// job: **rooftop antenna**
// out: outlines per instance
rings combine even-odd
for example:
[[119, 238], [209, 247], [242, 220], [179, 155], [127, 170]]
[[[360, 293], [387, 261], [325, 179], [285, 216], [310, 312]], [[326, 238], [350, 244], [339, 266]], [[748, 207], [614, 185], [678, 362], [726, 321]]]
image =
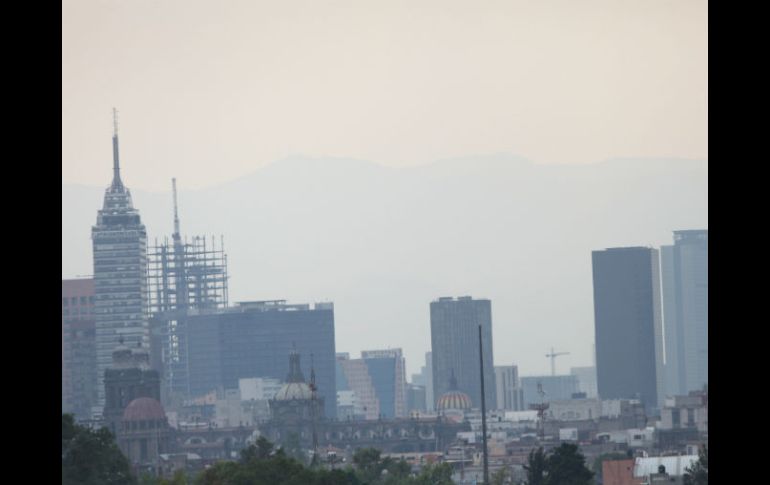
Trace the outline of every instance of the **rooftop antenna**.
[[546, 357], [551, 359], [551, 375], [555, 377], [555, 358], [558, 356], [564, 355], [568, 355], [570, 353], [568, 352], [560, 352], [558, 353], [554, 352], [554, 348], [552, 346], [550, 354], [546, 354]]
[[174, 239], [180, 238], [180, 226], [178, 214], [177, 191], [176, 178], [172, 178], [173, 201], [174, 207]]
[[122, 182], [120, 178], [119, 153], [118, 132], [118, 120], [117, 109], [113, 107], [113, 119], [114, 131], [112, 140], [113, 142], [113, 168], [114, 174], [113, 179], [112, 186], [116, 188], [118, 187], [122, 187]]

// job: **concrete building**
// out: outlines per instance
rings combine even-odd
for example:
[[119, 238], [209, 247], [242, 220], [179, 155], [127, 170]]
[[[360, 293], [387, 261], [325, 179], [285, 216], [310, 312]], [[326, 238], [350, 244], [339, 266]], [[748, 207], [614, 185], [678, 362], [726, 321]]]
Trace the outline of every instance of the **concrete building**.
[[73, 413], [77, 419], [84, 420], [91, 418], [92, 408], [97, 402], [97, 392], [95, 324], [93, 310], [95, 298], [94, 293], [94, 280], [91, 278], [62, 280], [62, 413]]
[[708, 230], [703, 230], [674, 231], [674, 246], [661, 246], [661, 268], [663, 299], [663, 310], [665, 333], [665, 385], [667, 395], [684, 395], [691, 391], [700, 390], [708, 383]]
[[421, 370], [419, 374], [412, 374], [412, 383], [416, 385], [423, 386], [425, 389], [425, 401], [426, 411], [433, 411], [435, 402], [433, 392], [432, 360], [432, 352], [425, 352], [425, 365], [421, 366]]
[[412, 384], [407, 384], [407, 411], [410, 415], [413, 413], [426, 413], [425, 387], [423, 386]]
[[545, 394], [542, 400], [545, 402], [550, 402], [556, 400], [567, 400], [572, 398], [573, 394], [578, 393], [578, 380], [576, 376], [572, 375], [563, 375], [549, 376], [533, 376], [521, 377], [521, 386], [523, 393], [524, 408], [528, 410], [530, 405], [541, 403], [541, 398], [538, 388], [540, 386]]
[[482, 329], [485, 393], [486, 406], [490, 408], [496, 406], [496, 394], [493, 361], [493, 353], [491, 301], [486, 299], [474, 299], [469, 296], [455, 298], [443, 297], [430, 303], [431, 327], [431, 341], [433, 385], [434, 397], [443, 395], [448, 391], [452, 372], [456, 378], [459, 390], [470, 396], [473, 407], [481, 407], [481, 392], [479, 346], [479, 324]]
[[509, 410], [518, 411], [525, 410], [524, 405], [523, 391], [519, 382], [518, 369], [516, 365], [509, 366], [494, 366], [495, 374], [496, 394], [497, 400], [495, 409], [500, 410]]
[[362, 411], [365, 419], [376, 419], [402, 417], [407, 415], [405, 368], [404, 360], [401, 349], [363, 351], [360, 359], [350, 359], [347, 353], [337, 355], [338, 381], [338, 391], [354, 391], [357, 407], [354, 414]]
[[147, 288], [147, 247], [146, 232], [138, 211], [134, 208], [129, 190], [124, 186], [120, 174], [117, 121], [113, 138], [113, 181], [106, 190], [102, 209], [98, 211], [96, 224], [92, 229], [95, 300], [94, 308], [95, 326], [97, 385], [97, 402], [93, 411], [97, 416], [105, 404], [104, 381], [104, 372], [111, 364], [113, 351], [121, 338], [130, 345], [140, 344], [148, 350], [150, 346], [150, 336], [147, 318], [148, 301]]
[[614, 248], [592, 252], [597, 376], [598, 392], [602, 399], [623, 398], [640, 398], [649, 410], [656, 409], [662, 404], [663, 389], [663, 350], [658, 251], [651, 248], [632, 247], [628, 248]]
[[354, 404], [353, 416], [363, 419], [376, 420], [380, 415], [380, 404], [374, 384], [366, 363], [363, 359], [350, 359], [348, 353], [337, 354], [336, 362], [339, 378], [337, 382], [337, 391], [351, 391], [354, 395], [343, 395], [348, 406]]
[[598, 399], [572, 399], [568, 400], [555, 400], [549, 401], [549, 408], [546, 412], [549, 420], [570, 421], [597, 420], [601, 418], [602, 414], [602, 402]]
[[588, 367], [572, 367], [570, 373], [571, 374], [577, 376], [579, 392], [582, 392], [586, 394], [586, 398], [594, 398], [598, 397], [598, 393], [596, 375], [596, 367], [592, 366]]
[[689, 394], [691, 395], [667, 397], [661, 410], [661, 419], [657, 427], [662, 430], [697, 429], [699, 433], [708, 433], [708, 417], [707, 396], [699, 392], [695, 391]]
[[185, 334], [188, 346], [189, 386], [192, 396], [202, 396], [213, 390], [239, 388], [239, 379], [255, 377], [284, 379], [289, 371], [286, 355], [295, 350], [305, 356], [302, 363], [304, 373], [310, 376], [310, 367], [314, 367], [319, 390], [319, 396], [324, 398], [326, 416], [336, 417], [336, 388], [334, 320], [333, 304], [329, 303], [317, 303], [312, 307], [308, 304], [289, 305], [283, 300], [272, 301], [244, 302], [224, 309], [192, 310], [188, 312]]
[[240, 392], [241, 399], [244, 401], [249, 401], [253, 400], [258, 401], [266, 401], [273, 398], [282, 385], [282, 381], [275, 378], [240, 378], [238, 381], [238, 388]]

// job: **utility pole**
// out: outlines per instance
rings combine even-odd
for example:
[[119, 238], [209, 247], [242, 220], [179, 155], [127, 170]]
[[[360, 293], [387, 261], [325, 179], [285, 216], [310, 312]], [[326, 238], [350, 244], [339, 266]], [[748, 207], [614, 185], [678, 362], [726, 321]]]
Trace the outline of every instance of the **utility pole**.
[[484, 485], [489, 485], [488, 453], [487, 446], [486, 408], [485, 403], [484, 377], [483, 358], [482, 333], [482, 327], [480, 323], [478, 327], [479, 341], [480, 373], [481, 381], [481, 403], [482, 425], [483, 455], [483, 467]]

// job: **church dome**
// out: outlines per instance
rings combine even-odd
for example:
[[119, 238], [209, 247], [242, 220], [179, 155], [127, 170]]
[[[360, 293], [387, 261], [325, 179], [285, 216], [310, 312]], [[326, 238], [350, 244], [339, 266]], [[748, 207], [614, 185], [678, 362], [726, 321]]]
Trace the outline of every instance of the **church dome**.
[[470, 397], [464, 392], [457, 390], [449, 391], [443, 394], [439, 399], [436, 406], [437, 410], [466, 410], [471, 409], [472, 405]]
[[283, 385], [280, 390], [276, 394], [274, 399], [279, 401], [297, 399], [307, 400], [312, 398], [312, 393], [310, 388], [305, 382], [290, 382]]
[[468, 395], [458, 389], [457, 381], [454, 374], [454, 369], [452, 372], [450, 379], [449, 390], [440, 396], [435, 407], [440, 411], [449, 410], [469, 410], [472, 406], [472, 401]]
[[289, 358], [290, 368], [289, 373], [286, 379], [286, 382], [275, 395], [274, 399], [278, 401], [297, 400], [308, 400], [312, 399], [312, 391], [309, 385], [306, 383], [300, 367], [300, 356], [296, 351], [292, 351]]
[[147, 397], [141, 397], [131, 401], [125, 409], [123, 415], [123, 421], [144, 421], [165, 420], [166, 416], [163, 408], [160, 402], [155, 399]]

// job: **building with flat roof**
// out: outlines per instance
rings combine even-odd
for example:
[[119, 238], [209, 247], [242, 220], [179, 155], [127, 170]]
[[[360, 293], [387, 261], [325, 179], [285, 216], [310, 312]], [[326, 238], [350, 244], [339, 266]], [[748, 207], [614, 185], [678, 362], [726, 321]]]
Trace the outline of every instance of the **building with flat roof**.
[[[578, 392], [578, 380], [576, 376], [572, 375], [548, 375], [546, 376], [525, 376], [520, 378], [521, 386], [523, 394], [524, 409], [529, 409], [529, 405], [558, 400], [570, 400], [574, 394]], [[544, 394], [541, 399], [540, 390], [541, 388]]]
[[665, 368], [666, 394], [671, 395], [685, 394], [690, 391], [701, 390], [708, 382], [708, 230], [703, 230], [674, 231], [674, 245], [661, 246], [661, 268], [663, 299], [663, 311], [665, 334]]
[[481, 392], [479, 346], [479, 324], [482, 329], [483, 359], [484, 363], [485, 399], [487, 407], [492, 409], [496, 404], [496, 393], [493, 360], [491, 301], [487, 299], [474, 299], [469, 296], [456, 297], [442, 297], [430, 303], [433, 392], [434, 400], [438, 398], [449, 391], [449, 385], [452, 374], [456, 378], [458, 390], [470, 395], [472, 407], [481, 408]]
[[500, 410], [507, 410], [518, 411], [525, 410], [523, 399], [523, 391], [520, 385], [518, 372], [518, 368], [515, 364], [510, 366], [495, 366], [495, 375], [496, 393], [497, 400], [495, 409]]
[[306, 357], [302, 359], [302, 373], [310, 376], [310, 367], [314, 366], [319, 397], [325, 397], [325, 416], [336, 417], [336, 385], [334, 317], [333, 303], [317, 303], [312, 307], [308, 304], [287, 304], [285, 300], [268, 301], [240, 302], [235, 306], [222, 309], [201, 310], [189, 309], [183, 337], [187, 339], [188, 355], [188, 384], [191, 396], [200, 396], [217, 389], [235, 389], [239, 387], [239, 379], [257, 377], [284, 379], [289, 373], [289, 363], [285, 356], [294, 351]]
[[663, 394], [663, 350], [658, 251], [652, 248], [640, 247], [601, 249], [592, 253], [597, 377], [599, 396], [603, 399], [628, 398], [639, 398], [649, 410], [659, 408]]
[[94, 293], [94, 280], [90, 278], [62, 280], [62, 412], [74, 414], [80, 420], [90, 419], [92, 410], [97, 401], [97, 392], [95, 322], [93, 310], [95, 298]]

